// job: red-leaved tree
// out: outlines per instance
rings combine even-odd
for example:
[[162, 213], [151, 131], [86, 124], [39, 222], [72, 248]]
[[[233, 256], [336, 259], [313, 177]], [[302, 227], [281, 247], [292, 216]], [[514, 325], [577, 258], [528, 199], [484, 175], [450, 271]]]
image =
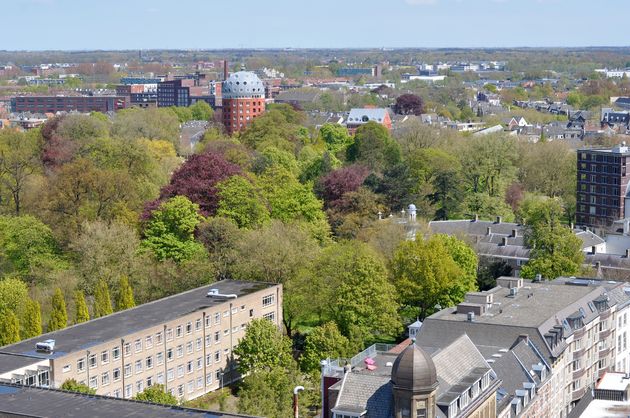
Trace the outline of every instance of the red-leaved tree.
[[321, 179], [318, 186], [318, 190], [321, 197], [324, 201], [326, 207], [330, 207], [334, 202], [342, 198], [345, 193], [357, 191], [362, 184], [369, 173], [369, 169], [363, 166], [354, 165], [332, 171]]

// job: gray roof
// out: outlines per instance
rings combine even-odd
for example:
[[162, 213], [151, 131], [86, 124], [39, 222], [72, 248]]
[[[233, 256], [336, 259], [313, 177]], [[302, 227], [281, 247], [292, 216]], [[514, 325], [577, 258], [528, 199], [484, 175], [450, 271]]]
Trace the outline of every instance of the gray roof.
[[338, 383], [342, 386], [334, 409], [339, 411], [354, 412], [359, 409], [363, 409], [367, 410], [366, 418], [388, 418], [392, 416], [393, 410], [392, 384], [390, 380], [389, 376], [362, 374], [350, 372], [345, 375], [343, 381]]
[[225, 99], [240, 98], [264, 98], [265, 94], [265, 88], [262, 82], [255, 73], [246, 71], [239, 71], [229, 75], [229, 76], [222, 84], [222, 96]]
[[[129, 334], [167, 322], [191, 313], [222, 304], [227, 300], [222, 297], [208, 297], [207, 293], [210, 288], [217, 288], [221, 294], [234, 294], [241, 296], [277, 285], [267, 283], [226, 280], [161, 299], [103, 317], [56, 331], [0, 348], [0, 353], [24, 355], [37, 359], [55, 358], [73, 352], [87, 349], [92, 346], [119, 338]], [[56, 341], [54, 353], [50, 354], [35, 351], [35, 342], [51, 339]], [[16, 368], [0, 369], [0, 373]], [[0, 361], [0, 366], [6, 365]]]
[[137, 417], [170, 418], [202, 417], [207, 418], [234, 418], [247, 416], [170, 406], [166, 406], [102, 396], [80, 394], [56, 390], [0, 384], [0, 415], [36, 417], [59, 418], [85, 417], [98, 418], [133, 418]]
[[374, 121], [380, 123], [382, 123], [387, 113], [387, 109], [383, 108], [354, 108], [350, 110], [350, 112], [347, 121], [348, 124], [361, 124], [366, 123], [369, 121]]
[[289, 90], [282, 91], [275, 97], [275, 101], [279, 103], [304, 102], [314, 102], [318, 99], [321, 94], [321, 91], [314, 89], [291, 89]]

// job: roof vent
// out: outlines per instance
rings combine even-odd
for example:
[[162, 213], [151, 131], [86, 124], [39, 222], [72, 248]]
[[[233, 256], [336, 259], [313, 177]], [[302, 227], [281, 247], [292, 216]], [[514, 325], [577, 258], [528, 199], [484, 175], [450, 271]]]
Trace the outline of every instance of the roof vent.
[[474, 312], [468, 312], [467, 315], [467, 320], [470, 322], [474, 322], [475, 314]]
[[54, 351], [55, 341], [54, 339], [49, 339], [44, 341], [36, 343], [36, 350], [38, 351], [42, 351], [51, 353]]
[[518, 288], [517, 287], [513, 287], [509, 289], [509, 296], [514, 297], [516, 296], [518, 292]]
[[207, 297], [217, 297], [232, 298], [236, 299], [238, 296], [239, 295], [233, 294], [223, 294], [219, 293], [219, 289], [215, 288], [210, 288], [207, 294]]

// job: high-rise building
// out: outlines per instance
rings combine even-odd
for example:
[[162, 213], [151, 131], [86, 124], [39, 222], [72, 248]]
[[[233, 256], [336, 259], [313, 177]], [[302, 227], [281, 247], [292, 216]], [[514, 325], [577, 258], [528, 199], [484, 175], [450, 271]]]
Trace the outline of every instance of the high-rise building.
[[577, 191], [576, 220], [577, 224], [599, 228], [609, 227], [613, 222], [630, 216], [630, 199], [628, 187], [629, 179], [627, 171], [627, 164], [630, 157], [630, 149], [623, 143], [610, 149], [580, 149], [577, 153]]
[[234, 133], [245, 129], [252, 123], [253, 119], [261, 115], [265, 110], [265, 86], [254, 72], [240, 71], [232, 74], [223, 82], [222, 88], [223, 120], [226, 130], [230, 135]]

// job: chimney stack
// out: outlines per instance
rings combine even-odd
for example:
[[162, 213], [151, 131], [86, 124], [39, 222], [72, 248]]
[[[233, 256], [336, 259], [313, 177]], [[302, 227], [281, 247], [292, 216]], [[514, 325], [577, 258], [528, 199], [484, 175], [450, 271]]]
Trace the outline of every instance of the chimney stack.
[[226, 59], [224, 59], [223, 78], [225, 80], [227, 80], [228, 76], [228, 60]]
[[516, 229], [512, 229], [512, 237], [515, 238], [518, 236], [518, 230]]
[[592, 246], [591, 248], [592, 252], [592, 254], [596, 254], [596, 246]]
[[502, 218], [501, 216], [497, 216], [496, 219], [496, 223], [499, 224], [502, 222]]
[[487, 227], [486, 230], [486, 235], [491, 235], [492, 232], [491, 227]]
[[474, 214], [473, 222], [477, 222], [479, 220], [478, 215], [479, 214]]
[[506, 236], [502, 237], [502, 246], [507, 246], [508, 244], [508, 237], [504, 237]]
[[625, 256], [626, 258], [630, 258], [630, 249], [626, 249], [625, 252]]

